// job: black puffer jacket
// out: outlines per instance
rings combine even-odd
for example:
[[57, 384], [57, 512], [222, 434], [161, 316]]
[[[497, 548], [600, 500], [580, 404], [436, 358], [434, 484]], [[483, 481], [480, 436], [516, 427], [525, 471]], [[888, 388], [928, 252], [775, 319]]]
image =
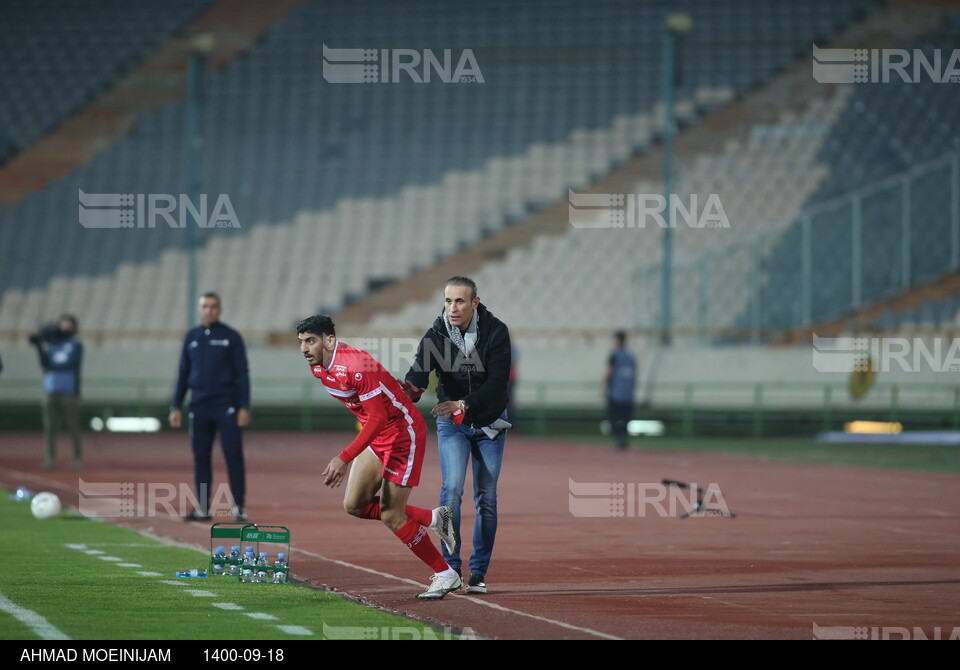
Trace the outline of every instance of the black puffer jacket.
[[475, 316], [479, 318], [477, 332], [477, 343], [474, 351], [469, 358], [451, 341], [442, 315], [437, 318], [432, 328], [426, 332], [419, 344], [415, 361], [404, 379], [421, 388], [427, 387], [431, 370], [438, 374], [437, 397], [439, 402], [463, 400], [468, 408], [464, 423], [477, 427], [487, 426], [500, 417], [508, 403], [508, 385], [512, 360], [510, 336], [507, 326], [480, 303]]

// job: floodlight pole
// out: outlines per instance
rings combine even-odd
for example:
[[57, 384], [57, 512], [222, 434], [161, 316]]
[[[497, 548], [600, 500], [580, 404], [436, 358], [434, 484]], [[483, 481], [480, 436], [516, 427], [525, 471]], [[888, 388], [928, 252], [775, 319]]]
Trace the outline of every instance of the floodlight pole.
[[662, 69], [663, 125], [663, 194], [666, 206], [666, 226], [663, 231], [662, 246], [661, 285], [661, 344], [666, 347], [671, 345], [672, 311], [672, 230], [673, 220], [670, 198], [672, 191], [672, 174], [674, 119], [674, 33], [668, 26], [662, 36]]
[[[193, 40], [188, 59], [188, 69], [186, 103], [185, 171], [186, 175], [185, 193], [199, 208], [200, 196], [200, 154], [202, 142], [202, 134], [200, 118], [202, 83], [208, 56], [213, 46], [213, 39], [211, 35], [201, 35]], [[187, 329], [195, 324], [197, 316], [198, 284], [197, 254], [199, 221], [185, 221], [181, 223], [186, 228], [187, 284]]]
[[674, 217], [670, 200], [673, 189], [673, 140], [675, 132], [675, 120], [674, 103], [676, 79], [679, 71], [675, 63], [676, 43], [681, 35], [692, 28], [692, 20], [688, 14], [668, 14], [662, 39], [661, 77], [662, 81], [663, 113], [663, 193], [666, 210], [666, 226], [663, 230], [661, 292], [661, 345], [670, 346], [672, 338], [672, 266]]

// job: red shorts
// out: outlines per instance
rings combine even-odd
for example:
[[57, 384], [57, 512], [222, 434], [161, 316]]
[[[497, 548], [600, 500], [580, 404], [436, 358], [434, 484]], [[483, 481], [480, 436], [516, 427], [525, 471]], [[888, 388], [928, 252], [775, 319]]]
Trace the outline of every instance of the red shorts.
[[386, 430], [367, 448], [372, 451], [382, 463], [382, 478], [403, 486], [413, 487], [418, 485], [426, 446], [426, 425], [420, 413], [412, 413], [410, 421], [398, 426], [396, 430]]

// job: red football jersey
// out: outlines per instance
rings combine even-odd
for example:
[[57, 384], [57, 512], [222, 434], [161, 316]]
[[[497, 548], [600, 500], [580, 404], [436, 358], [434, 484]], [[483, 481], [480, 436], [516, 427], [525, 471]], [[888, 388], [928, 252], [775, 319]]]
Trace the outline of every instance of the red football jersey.
[[388, 425], [374, 441], [374, 445], [390, 441], [399, 433], [407, 434], [411, 425], [423, 418], [403, 391], [396, 379], [375, 359], [369, 353], [338, 341], [328, 368], [318, 365], [311, 366], [312, 374], [320, 380], [328, 392], [353, 412], [362, 425], [367, 423], [367, 415], [361, 402], [382, 395], [387, 412]]

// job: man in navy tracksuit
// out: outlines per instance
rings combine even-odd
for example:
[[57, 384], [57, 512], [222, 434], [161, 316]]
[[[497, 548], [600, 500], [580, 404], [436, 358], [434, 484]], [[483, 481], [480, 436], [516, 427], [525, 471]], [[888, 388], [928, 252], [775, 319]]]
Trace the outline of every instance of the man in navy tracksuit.
[[234, 521], [246, 521], [245, 502], [245, 473], [242, 446], [242, 429], [250, 424], [250, 386], [244, 341], [237, 331], [220, 322], [221, 302], [217, 293], [205, 293], [200, 300], [201, 325], [190, 330], [186, 335], [180, 361], [178, 378], [172, 401], [169, 422], [172, 427], [180, 428], [182, 420], [180, 408], [188, 388], [191, 392], [190, 411], [190, 431], [194, 462], [196, 491], [199, 507], [184, 517], [184, 521], [206, 521], [210, 519], [210, 500], [212, 477], [211, 457], [214, 438], [218, 431], [225, 457], [234, 505]]

